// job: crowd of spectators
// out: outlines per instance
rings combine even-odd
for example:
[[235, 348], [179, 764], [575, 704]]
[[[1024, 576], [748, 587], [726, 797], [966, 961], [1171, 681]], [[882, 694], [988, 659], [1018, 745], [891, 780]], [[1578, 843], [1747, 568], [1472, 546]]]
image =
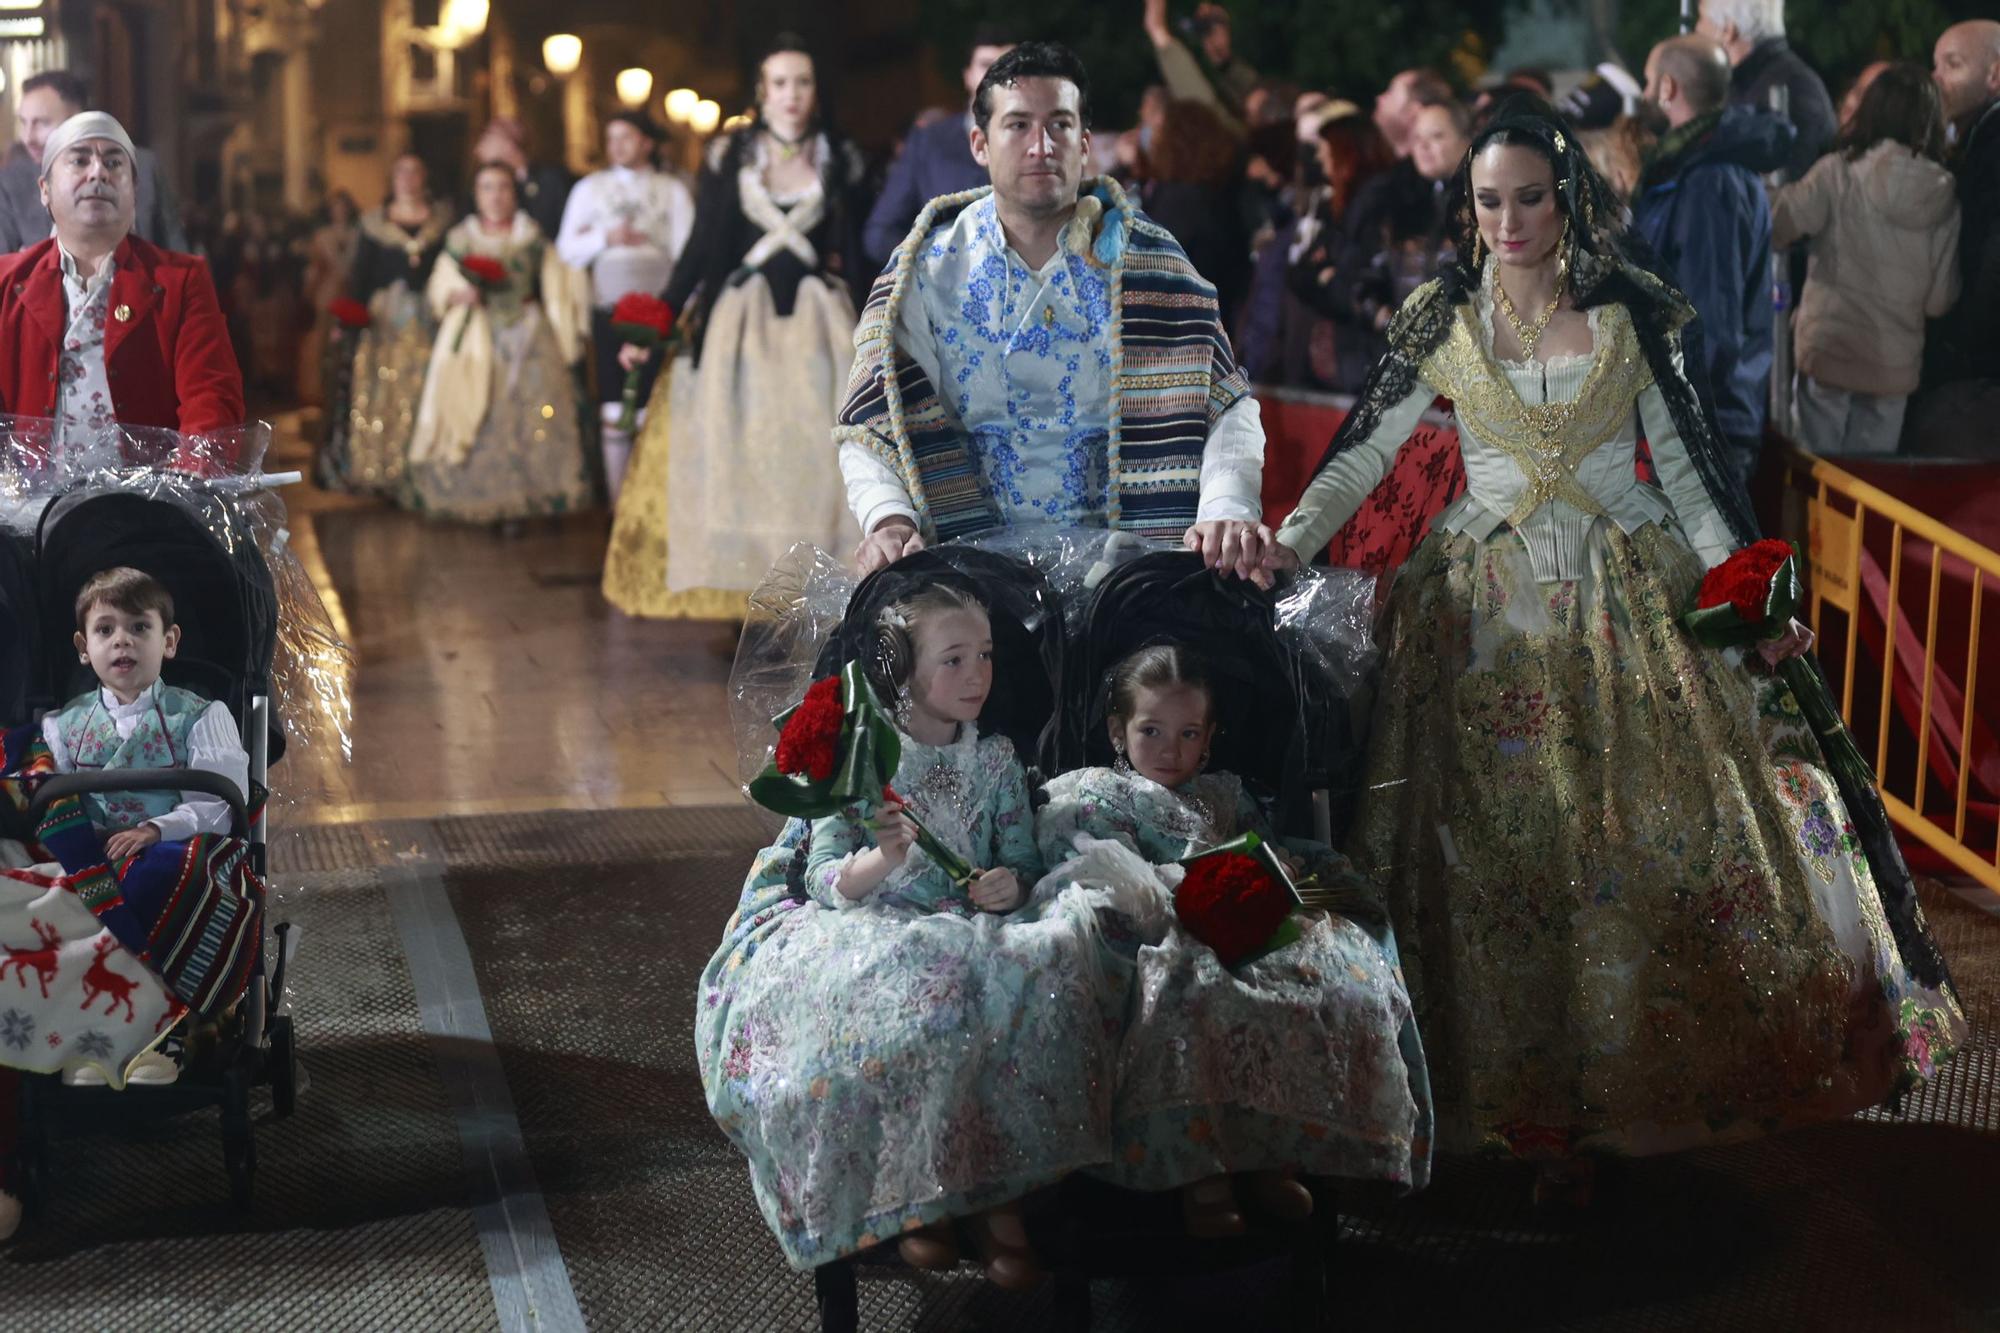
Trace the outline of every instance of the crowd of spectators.
[[[2000, 411], [2000, 22], [1957, 23], [1928, 50], [1868, 64], [1835, 101], [1819, 72], [1787, 41], [1782, 0], [1702, 0], [1693, 32], [1667, 35], [1635, 65], [1610, 61], [1578, 78], [1531, 69], [1508, 71], [1469, 91], [1422, 67], [1398, 72], [1369, 104], [1259, 78], [1233, 48], [1227, 11], [1206, 3], [1176, 27], [1163, 0], [1146, 0], [1141, 25], [1158, 58], [1160, 81], [1142, 100], [1137, 127], [1107, 141], [1105, 159], [1218, 287], [1240, 360], [1261, 385], [1355, 393], [1384, 347], [1382, 333], [1401, 300], [1453, 258], [1452, 187], [1470, 136], [1503, 100], [1519, 92], [1552, 101], [1569, 117], [1635, 229], [1698, 312], [1687, 350], [1743, 476], [1758, 467], [1773, 407], [1800, 442], [1823, 452], [1993, 453], [1991, 424]], [[1790, 320], [1793, 380], [1773, 393], [1775, 345]]]

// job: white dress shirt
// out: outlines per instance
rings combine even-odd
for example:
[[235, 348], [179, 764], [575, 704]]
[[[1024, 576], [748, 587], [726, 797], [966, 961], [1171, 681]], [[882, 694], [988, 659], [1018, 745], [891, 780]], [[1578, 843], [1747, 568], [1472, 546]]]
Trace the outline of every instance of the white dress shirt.
[[[664, 289], [693, 229], [695, 203], [690, 190], [677, 176], [648, 168], [636, 169], [615, 166], [590, 174], [577, 183], [568, 197], [555, 247], [563, 262], [591, 273], [594, 305], [607, 308], [626, 295], [637, 291], [656, 294]], [[639, 246], [611, 245], [608, 236], [625, 225], [645, 234], [648, 243]]]

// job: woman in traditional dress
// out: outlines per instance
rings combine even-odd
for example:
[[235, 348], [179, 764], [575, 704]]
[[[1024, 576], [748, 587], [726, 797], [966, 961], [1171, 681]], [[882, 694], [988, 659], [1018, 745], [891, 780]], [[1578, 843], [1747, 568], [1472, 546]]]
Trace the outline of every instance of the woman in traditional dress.
[[359, 244], [358, 208], [347, 191], [335, 190], [326, 203], [327, 221], [313, 231], [307, 243], [306, 269], [303, 283], [314, 321], [301, 350], [298, 371], [301, 397], [309, 402], [323, 402], [330, 375], [325, 360], [334, 321], [331, 310], [334, 301], [345, 294]]
[[[585, 506], [589, 495], [579, 436], [574, 384], [568, 367], [581, 356], [582, 318], [567, 270], [531, 217], [519, 208], [514, 173], [506, 164], [487, 163], [475, 175], [476, 213], [450, 229], [424, 295], [440, 325], [409, 451], [406, 499], [429, 515], [469, 522], [512, 523], [531, 516], [557, 514]], [[475, 260], [498, 266], [501, 282], [484, 284], [466, 276], [482, 267]]]
[[[1679, 294], [1636, 261], [1604, 184], [1555, 114], [1531, 100], [1509, 106], [1476, 137], [1459, 172], [1459, 261], [1408, 299], [1389, 331], [1390, 347], [1278, 540], [1277, 569], [1311, 557], [1370, 496], [1436, 395], [1454, 401], [1467, 492], [1439, 514], [1388, 593], [1385, 666], [1362, 808], [1349, 842], [1358, 865], [1387, 890], [1432, 1073], [1443, 1149], [1503, 1149], [1544, 1162], [1538, 1193], [1578, 1201], [1589, 1189], [1588, 1154], [1659, 1152], [1729, 1139], [1870, 1107], [1923, 1079], [1962, 1040], [1964, 1017], [1872, 787], [1836, 779], [1772, 662], [1810, 645], [1803, 626], [1751, 656], [1702, 647], [1681, 624], [1703, 572], [1756, 537], [1682, 364], [1682, 330], [1694, 314]], [[1660, 483], [1636, 479], [1636, 441], [1644, 433]]]
[[451, 219], [430, 199], [424, 162], [408, 153], [393, 163], [391, 195], [384, 205], [364, 213], [348, 294], [367, 305], [372, 321], [355, 342], [352, 393], [344, 451], [333, 450], [331, 465], [321, 468], [322, 483], [341, 489], [395, 495], [403, 484], [405, 463], [436, 328], [422, 297]]
[[[735, 619], [771, 563], [800, 541], [844, 554], [858, 541], [829, 437], [851, 362], [856, 305], [866, 276], [860, 246], [862, 162], [856, 150], [827, 127], [812, 58], [796, 38], [780, 36], [758, 68], [758, 123], [712, 143], [698, 188], [695, 228], [663, 297], [679, 317], [682, 351], [658, 383], [614, 521], [603, 584], [606, 598], [629, 615]], [[621, 356], [628, 369], [651, 353], [628, 345]]]

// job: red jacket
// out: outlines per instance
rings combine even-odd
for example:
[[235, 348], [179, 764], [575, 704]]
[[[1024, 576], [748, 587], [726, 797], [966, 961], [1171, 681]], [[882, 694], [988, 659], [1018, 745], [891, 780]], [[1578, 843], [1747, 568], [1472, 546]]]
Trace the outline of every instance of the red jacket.
[[[214, 431], [243, 424], [246, 411], [242, 378], [206, 262], [200, 257], [166, 251], [130, 235], [117, 249], [105, 343], [106, 365], [116, 418], [121, 424], [162, 427], [189, 433]], [[56, 240], [51, 237], [0, 261], [0, 412], [44, 418], [55, 414], [60, 347], [67, 331], [67, 306]]]

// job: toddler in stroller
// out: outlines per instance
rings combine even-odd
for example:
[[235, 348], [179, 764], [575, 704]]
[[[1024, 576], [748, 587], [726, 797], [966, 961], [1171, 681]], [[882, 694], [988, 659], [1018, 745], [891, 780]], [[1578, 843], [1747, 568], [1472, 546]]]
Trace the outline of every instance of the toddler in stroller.
[[248, 1098], [252, 1084], [269, 1082], [277, 1114], [288, 1114], [297, 1083], [289, 1016], [277, 1012], [284, 964], [266, 981], [263, 952], [262, 778], [269, 754], [282, 751], [266, 705], [277, 614], [272, 578], [239, 504], [218, 502], [208, 513], [147, 473], [127, 489], [114, 484], [66, 489], [42, 511], [33, 567], [43, 652], [26, 691], [37, 703], [71, 702], [6, 733], [0, 809], [0, 972], [18, 982], [0, 997], [0, 1189], [31, 1208], [45, 1193], [52, 1127], [67, 1134], [220, 1104], [226, 1163], [237, 1202], [246, 1203], [255, 1162]]
[[[1094, 593], [1071, 664], [1066, 713], [1037, 825], [1043, 860], [1053, 867], [1036, 896], [1083, 886], [1109, 906], [1106, 966], [1130, 997], [1114, 1082], [1113, 1156], [1100, 1176], [1143, 1191], [1181, 1186], [1185, 1226], [1194, 1235], [1237, 1235], [1246, 1225], [1229, 1177], [1248, 1176], [1251, 1200], [1272, 1216], [1300, 1218], [1314, 1207], [1300, 1175], [1414, 1188], [1428, 1179], [1430, 1126], [1427, 1080], [1392, 934], [1373, 887], [1329, 846], [1273, 831], [1306, 815], [1302, 662], [1279, 636], [1269, 593], [1207, 573], [1196, 556], [1161, 552], [1118, 568]], [[1298, 938], [1230, 967], [1175, 919], [1172, 899], [1183, 859], [1246, 833], [1270, 842], [1298, 880], [1307, 909], [1297, 914]], [[1276, 820], [1252, 791], [1260, 787], [1275, 797]], [[1105, 843], [1137, 855], [1121, 861]]]

